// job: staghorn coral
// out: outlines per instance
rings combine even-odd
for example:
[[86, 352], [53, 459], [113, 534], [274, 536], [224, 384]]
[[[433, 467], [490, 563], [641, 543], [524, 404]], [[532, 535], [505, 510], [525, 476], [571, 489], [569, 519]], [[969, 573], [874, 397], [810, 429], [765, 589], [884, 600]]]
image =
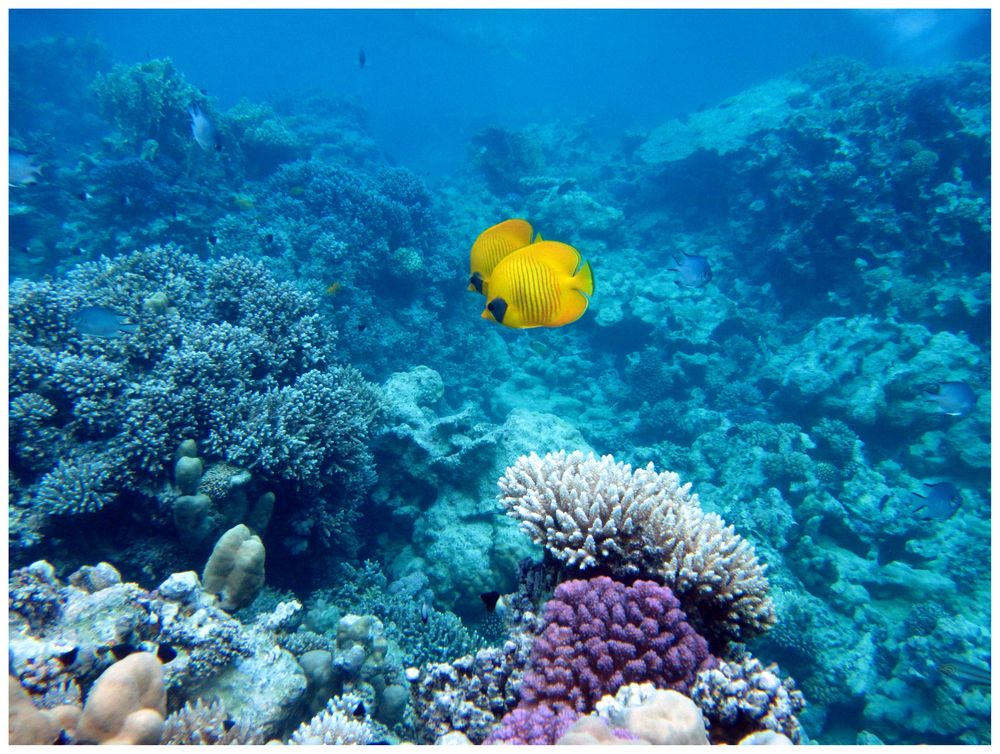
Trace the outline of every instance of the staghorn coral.
[[364, 745], [370, 743], [372, 738], [370, 726], [363, 721], [354, 720], [336, 706], [336, 701], [331, 699], [324, 710], [302, 725], [292, 733], [288, 743], [294, 745]]
[[384, 623], [387, 637], [398, 645], [405, 665], [410, 666], [446, 662], [455, 657], [474, 654], [483, 644], [483, 638], [465, 626], [454, 613], [443, 611], [436, 607], [425, 574], [415, 572], [389, 583], [378, 564], [372, 561], [365, 561], [359, 569], [347, 564], [341, 565], [337, 580], [339, 586], [329, 592], [321, 591], [314, 594], [306, 620], [314, 630], [330, 633], [342, 612], [376, 616]]
[[80, 454], [73, 458], [61, 460], [54, 469], [42, 478], [34, 495], [34, 504], [53, 514], [73, 514], [99, 510], [114, 500], [117, 496], [113, 483], [111, 470], [106, 462], [99, 456]]
[[367, 444], [379, 411], [380, 395], [378, 389], [365, 382], [359, 372], [351, 367], [335, 367], [326, 371], [312, 370], [299, 376], [293, 384], [260, 393], [244, 393], [222, 414], [217, 415], [217, 428], [208, 441], [210, 446], [226, 448], [231, 462], [253, 470], [261, 470], [271, 476], [297, 482], [306, 489], [314, 491], [336, 480], [341, 480], [345, 488], [361, 491], [374, 481]]
[[744, 639], [768, 629], [775, 621], [773, 607], [767, 595], [768, 582], [750, 544], [734, 533], [717, 514], [701, 511], [697, 496], [689, 494], [690, 484], [682, 486], [676, 473], [656, 473], [651, 465], [634, 471], [628, 464], [615, 463], [612, 456], [596, 457], [562, 451], [540, 458], [534, 453], [519, 458], [500, 479], [500, 500], [508, 515], [519, 520], [524, 531], [561, 561], [580, 571], [600, 566], [617, 575], [657, 575], [674, 591], [692, 622], [710, 639]]
[[219, 702], [207, 703], [200, 698], [187, 702], [183, 707], [167, 716], [164, 724], [162, 737], [160, 743], [166, 745], [256, 745], [264, 743], [262, 735], [243, 720], [233, 721]]

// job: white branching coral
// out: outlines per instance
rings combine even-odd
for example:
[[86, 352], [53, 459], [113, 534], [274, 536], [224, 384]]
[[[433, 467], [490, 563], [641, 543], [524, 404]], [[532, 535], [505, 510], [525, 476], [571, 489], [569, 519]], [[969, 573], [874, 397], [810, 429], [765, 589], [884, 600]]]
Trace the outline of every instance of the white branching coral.
[[294, 745], [367, 745], [371, 740], [371, 727], [363, 720], [354, 720], [336, 706], [335, 699], [331, 699], [325, 708], [310, 720], [305, 722], [292, 734], [288, 743]]
[[696, 496], [673, 472], [656, 472], [652, 463], [636, 470], [608, 455], [596, 460], [593, 454], [559, 451], [540, 458], [536, 453], [520, 457], [499, 480], [501, 504], [530, 537], [567, 565], [583, 570], [600, 566], [620, 577], [638, 574], [656, 575], [675, 592], [692, 622], [708, 637], [744, 640], [767, 629], [775, 621], [772, 603], [767, 596], [768, 582], [751, 546], [716, 514], [703, 512]]

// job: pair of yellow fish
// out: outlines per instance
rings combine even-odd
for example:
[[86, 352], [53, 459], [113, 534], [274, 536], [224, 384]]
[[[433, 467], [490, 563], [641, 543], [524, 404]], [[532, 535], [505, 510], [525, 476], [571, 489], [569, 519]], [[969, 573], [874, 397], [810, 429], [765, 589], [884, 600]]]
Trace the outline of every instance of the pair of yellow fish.
[[590, 265], [573, 246], [555, 241], [544, 241], [539, 234], [532, 240], [533, 228], [526, 220], [514, 218], [506, 220], [483, 231], [474, 242], [470, 254], [470, 277], [468, 290], [486, 295], [487, 303], [481, 316], [512, 328], [559, 327], [579, 319], [586, 310], [594, 290], [593, 274]]

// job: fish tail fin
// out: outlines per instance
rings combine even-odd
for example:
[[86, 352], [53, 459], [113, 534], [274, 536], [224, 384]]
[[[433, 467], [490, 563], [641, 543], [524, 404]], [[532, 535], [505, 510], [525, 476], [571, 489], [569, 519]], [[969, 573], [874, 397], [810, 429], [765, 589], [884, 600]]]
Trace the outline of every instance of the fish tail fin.
[[594, 279], [592, 269], [589, 261], [584, 261], [580, 269], [572, 279], [572, 287], [580, 291], [589, 297], [593, 295], [594, 291]]

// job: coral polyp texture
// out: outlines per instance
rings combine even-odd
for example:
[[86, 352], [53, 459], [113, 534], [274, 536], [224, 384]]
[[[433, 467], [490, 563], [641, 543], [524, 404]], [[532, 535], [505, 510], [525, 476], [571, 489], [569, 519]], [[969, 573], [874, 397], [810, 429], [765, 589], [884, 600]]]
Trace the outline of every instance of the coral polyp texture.
[[486, 743], [555, 743], [575, 719], [593, 710], [600, 699], [631, 683], [654, 683], [658, 687], [687, 693], [699, 670], [715, 667], [717, 659], [709, 653], [707, 641], [690, 626], [669, 588], [641, 580], [628, 586], [604, 576], [586, 580], [574, 580], [560, 584], [544, 608], [544, 628], [533, 642], [529, 664], [520, 686], [519, 706], [502, 719]]
[[499, 480], [501, 504], [529, 536], [559, 560], [580, 571], [602, 566], [618, 576], [657, 575], [675, 591], [692, 620], [709, 635], [743, 640], [768, 629], [775, 621], [764, 565], [759, 562], [750, 543], [740, 537], [716, 514], [702, 511], [696, 494], [672, 472], [656, 473], [652, 464], [636, 470], [608, 455], [599, 459], [590, 454], [560, 451], [541, 457], [534, 453], [519, 458]]
[[545, 628], [533, 644], [529, 669], [521, 685], [521, 700], [524, 705], [566, 703], [580, 712], [588, 712], [603, 695], [615, 693], [622, 686], [630, 683], [655, 682], [658, 687], [686, 691], [693, 682], [697, 670], [715, 665], [705, 640], [688, 624], [677, 600], [668, 588], [648, 581], [636, 581], [630, 587], [604, 576], [586, 580], [574, 580], [559, 584], [544, 610]]

